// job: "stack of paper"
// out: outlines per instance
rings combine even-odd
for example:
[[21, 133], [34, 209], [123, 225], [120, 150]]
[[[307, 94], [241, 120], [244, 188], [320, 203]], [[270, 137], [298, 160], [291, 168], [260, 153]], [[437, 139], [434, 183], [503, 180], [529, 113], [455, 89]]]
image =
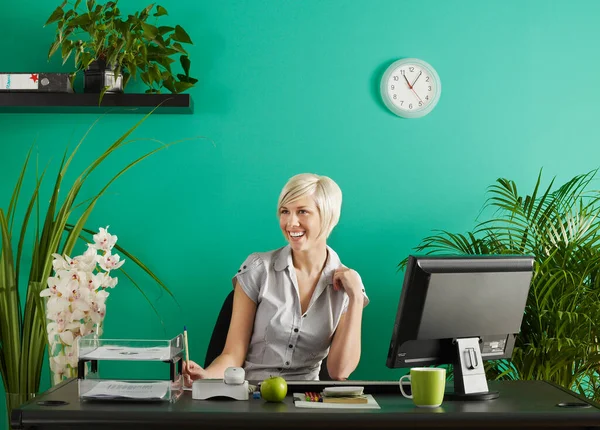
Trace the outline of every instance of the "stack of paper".
[[169, 360], [171, 351], [169, 347], [152, 347], [148, 348], [117, 346], [105, 345], [80, 355], [79, 359], [96, 360], [131, 360], [160, 361]]
[[80, 397], [87, 399], [117, 400], [121, 399], [126, 400], [161, 400], [166, 396], [170, 385], [170, 381], [148, 382], [143, 382], [135, 383], [109, 380], [100, 382], [87, 392]]

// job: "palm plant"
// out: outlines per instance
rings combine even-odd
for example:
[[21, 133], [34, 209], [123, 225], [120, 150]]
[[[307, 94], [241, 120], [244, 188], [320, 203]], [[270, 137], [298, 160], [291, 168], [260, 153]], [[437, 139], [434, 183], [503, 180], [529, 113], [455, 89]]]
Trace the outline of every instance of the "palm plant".
[[589, 189], [597, 171], [596, 170], [575, 177], [553, 191], [554, 179], [544, 191], [541, 187], [541, 171], [532, 194], [521, 196], [514, 181], [499, 178], [488, 190], [489, 197], [483, 209], [491, 209], [492, 216], [476, 225], [472, 232], [461, 234], [441, 231], [424, 239], [416, 249], [417, 253], [432, 254], [436, 253], [485, 254], [526, 254], [535, 256], [533, 277], [520, 334], [517, 338], [512, 359], [488, 362], [486, 370], [489, 377], [504, 379], [547, 380], [578, 392], [596, 401], [600, 400], [600, 216], [600, 192]]
[[[98, 200], [115, 180], [131, 168], [146, 158], [170, 145], [162, 145], [144, 154], [130, 163], [109, 180], [95, 196], [82, 202], [78, 201], [78, 195], [87, 178], [113, 153], [123, 146], [138, 139], [131, 139], [129, 135], [148, 118], [149, 113], [119, 138], [98, 158], [85, 168], [68, 189], [62, 182], [77, 151], [97, 121], [90, 128], [70, 154], [65, 151], [53, 188], [47, 208], [40, 207], [39, 199], [46, 170], [37, 175], [35, 185], [22, 215], [18, 215], [17, 207], [32, 150], [28, 153], [15, 187], [7, 209], [0, 208], [0, 228], [2, 240], [0, 259], [0, 372], [7, 396], [9, 417], [12, 408], [27, 400], [28, 396], [39, 391], [43, 357], [47, 341], [44, 303], [40, 297], [40, 291], [46, 287], [46, 281], [52, 272], [52, 253], [70, 254], [78, 240], [94, 233], [84, 227]], [[149, 275], [172, 297], [172, 293], [141, 261], [121, 247], [116, 248]], [[34, 218], [33, 249], [25, 249], [31, 219]], [[23, 273], [30, 264], [28, 277]], [[146, 295], [134, 281], [133, 285]]]

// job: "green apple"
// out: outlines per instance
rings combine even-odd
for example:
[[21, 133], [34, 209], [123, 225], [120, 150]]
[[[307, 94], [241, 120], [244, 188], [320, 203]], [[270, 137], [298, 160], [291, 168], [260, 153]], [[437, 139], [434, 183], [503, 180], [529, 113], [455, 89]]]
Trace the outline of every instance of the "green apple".
[[287, 383], [285, 379], [279, 376], [273, 376], [262, 381], [260, 389], [261, 397], [265, 400], [271, 402], [281, 402], [285, 397], [287, 393]]

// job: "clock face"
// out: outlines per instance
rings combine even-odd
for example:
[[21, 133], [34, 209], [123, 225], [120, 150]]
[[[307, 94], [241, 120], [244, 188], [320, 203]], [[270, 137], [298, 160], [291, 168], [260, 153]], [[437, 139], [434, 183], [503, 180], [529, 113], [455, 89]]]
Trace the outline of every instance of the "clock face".
[[397, 115], [407, 118], [414, 118], [423, 116], [430, 112], [438, 102], [441, 92], [441, 82], [435, 70], [430, 64], [418, 59], [410, 58], [397, 61], [390, 65], [384, 74], [381, 83], [381, 93], [383, 101], [390, 110]]

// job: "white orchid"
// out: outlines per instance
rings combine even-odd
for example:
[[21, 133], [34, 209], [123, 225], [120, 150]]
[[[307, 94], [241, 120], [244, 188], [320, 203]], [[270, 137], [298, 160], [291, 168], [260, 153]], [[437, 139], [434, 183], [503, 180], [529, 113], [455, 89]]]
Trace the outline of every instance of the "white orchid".
[[108, 225], [106, 229], [102, 228], [99, 228], [99, 232], [93, 236], [94, 243], [94, 247], [99, 250], [110, 251], [115, 245], [118, 238], [116, 235], [112, 235], [108, 233]]
[[109, 234], [107, 228], [100, 228], [98, 233], [93, 236], [94, 244], [89, 244], [85, 254], [71, 258], [66, 255], [53, 254], [54, 275], [47, 278], [47, 288], [41, 291], [40, 296], [48, 298], [46, 304], [47, 330], [49, 342], [49, 353], [52, 358], [51, 367], [56, 383], [61, 381], [63, 377], [74, 376], [77, 368], [77, 338], [92, 333], [102, 334], [102, 322], [106, 314], [106, 300], [109, 295], [107, 288], [115, 288], [119, 278], [110, 276], [111, 270], [119, 269], [124, 263], [118, 254], [113, 254], [112, 249], [116, 244], [117, 236]]
[[106, 271], [114, 270], [120, 268], [125, 261], [120, 262], [120, 256], [117, 254], [111, 254], [109, 252], [104, 255], [97, 257], [97, 261], [101, 268]]
[[82, 256], [76, 257], [73, 259], [76, 261], [76, 265], [79, 270], [87, 272], [92, 272], [96, 267], [97, 249], [92, 245], [88, 243], [88, 248]]

